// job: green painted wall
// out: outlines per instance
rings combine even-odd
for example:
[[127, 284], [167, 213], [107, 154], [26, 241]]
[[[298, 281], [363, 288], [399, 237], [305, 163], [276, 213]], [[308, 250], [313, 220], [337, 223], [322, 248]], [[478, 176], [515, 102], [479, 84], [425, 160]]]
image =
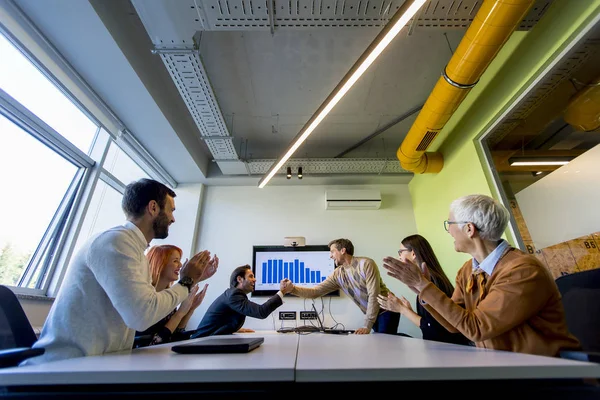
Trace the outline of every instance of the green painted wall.
[[[469, 194], [480, 193], [500, 197], [492, 192], [491, 177], [488, 170], [483, 165], [474, 141], [528, 85], [551, 60], [555, 59], [563, 48], [587, 25], [600, 13], [600, 0], [564, 0], [554, 2], [540, 22], [530, 32], [515, 32], [488, 68], [477, 85], [463, 102], [429, 150], [442, 152], [445, 158], [443, 170], [437, 174], [416, 175], [409, 184], [418, 232], [429, 240], [449, 277], [453, 280], [458, 270], [470, 256], [454, 252], [453, 240], [443, 227], [443, 220], [447, 219], [450, 202], [458, 197]], [[508, 241], [515, 242], [510, 236]]]

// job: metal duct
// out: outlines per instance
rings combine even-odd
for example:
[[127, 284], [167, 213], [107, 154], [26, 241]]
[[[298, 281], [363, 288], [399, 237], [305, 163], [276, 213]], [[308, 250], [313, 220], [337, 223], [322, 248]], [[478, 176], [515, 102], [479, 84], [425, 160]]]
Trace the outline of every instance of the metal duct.
[[519, 25], [536, 0], [485, 0], [479, 10], [441, 76], [397, 152], [397, 157], [404, 169], [417, 173], [437, 173], [443, 168], [443, 155], [438, 152], [425, 152], [489, 65], [512, 33]]

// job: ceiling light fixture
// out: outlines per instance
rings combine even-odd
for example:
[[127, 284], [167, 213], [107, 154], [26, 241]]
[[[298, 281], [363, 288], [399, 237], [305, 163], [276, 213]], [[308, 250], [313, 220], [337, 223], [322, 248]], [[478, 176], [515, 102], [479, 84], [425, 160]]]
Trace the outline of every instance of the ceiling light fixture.
[[288, 166], [287, 169], [287, 179], [291, 179], [292, 175], [291, 167]]
[[299, 167], [298, 170], [298, 178], [301, 179], [303, 178], [302, 167]]
[[333, 108], [350, 89], [395, 37], [417, 12], [427, 0], [406, 0], [353, 66], [317, 110], [296, 136], [282, 157], [273, 164], [267, 173], [260, 181], [258, 187], [263, 188], [282, 167], [285, 163], [315, 129]]
[[509, 158], [509, 165], [512, 166], [560, 166], [568, 164], [574, 157], [543, 157], [515, 158]]

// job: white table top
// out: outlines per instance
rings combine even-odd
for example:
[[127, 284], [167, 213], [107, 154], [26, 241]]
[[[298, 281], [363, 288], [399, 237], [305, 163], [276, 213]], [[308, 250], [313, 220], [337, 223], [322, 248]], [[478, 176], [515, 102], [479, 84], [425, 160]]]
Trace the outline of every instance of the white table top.
[[[171, 352], [171, 343], [101, 356], [76, 358], [32, 366], [0, 369], [0, 386], [29, 385], [184, 383], [251, 382], [331, 382], [449, 380], [577, 378], [600, 377], [600, 364], [482, 349], [384, 334], [356, 335], [333, 335], [317, 333], [298, 335], [293, 333], [281, 334], [271, 331], [260, 331], [255, 333], [224, 336], [219, 338], [232, 338], [237, 336], [264, 337], [265, 341], [260, 347], [248, 353], [238, 354], [208, 354], [186, 355]], [[207, 339], [193, 339], [189, 342]]]
[[300, 336], [296, 370], [296, 382], [366, 381], [468, 380], [491, 379], [528, 379], [600, 377], [600, 364], [574, 361], [550, 357], [537, 356], [501, 351], [496, 351], [383, 334], [357, 335], [335, 335], [316, 333]]
[[[102, 356], [84, 357], [52, 362], [31, 366], [0, 369], [0, 385], [93, 384], [119, 384], [209, 382], [233, 382], [294, 381], [294, 371], [299, 337], [295, 335], [288, 335], [265, 332], [251, 334], [237, 334], [229, 336], [219, 336], [219, 338], [230, 338], [242, 336], [264, 337], [264, 344], [248, 353], [238, 354], [178, 354], [170, 350], [174, 343], [170, 343], [137, 349], [130, 352], [113, 353]], [[210, 338], [200, 338], [175, 343], [178, 344], [203, 340]]]

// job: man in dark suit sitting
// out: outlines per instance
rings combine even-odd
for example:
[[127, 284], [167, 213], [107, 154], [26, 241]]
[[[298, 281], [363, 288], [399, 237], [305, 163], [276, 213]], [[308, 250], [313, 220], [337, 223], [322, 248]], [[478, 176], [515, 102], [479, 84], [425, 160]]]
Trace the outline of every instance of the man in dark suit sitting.
[[203, 317], [196, 331], [191, 337], [195, 338], [216, 335], [224, 335], [236, 332], [254, 332], [250, 330], [240, 330], [244, 323], [247, 316], [261, 319], [265, 319], [277, 308], [283, 304], [283, 296], [292, 290], [293, 285], [289, 279], [285, 279], [280, 282], [280, 290], [263, 304], [258, 304], [249, 300], [247, 294], [254, 291], [256, 279], [249, 265], [243, 265], [234, 270], [230, 278], [230, 288], [214, 300]]

